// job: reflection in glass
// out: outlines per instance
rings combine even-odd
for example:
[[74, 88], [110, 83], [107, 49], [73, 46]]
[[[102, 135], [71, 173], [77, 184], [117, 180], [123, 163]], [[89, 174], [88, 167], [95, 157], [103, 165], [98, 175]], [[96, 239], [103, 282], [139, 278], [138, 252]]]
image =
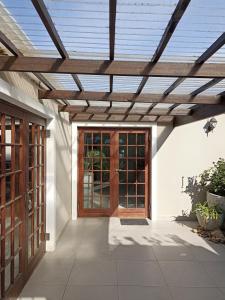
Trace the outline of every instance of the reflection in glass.
[[136, 145], [136, 134], [129, 133], [128, 136], [128, 144], [131, 145]]

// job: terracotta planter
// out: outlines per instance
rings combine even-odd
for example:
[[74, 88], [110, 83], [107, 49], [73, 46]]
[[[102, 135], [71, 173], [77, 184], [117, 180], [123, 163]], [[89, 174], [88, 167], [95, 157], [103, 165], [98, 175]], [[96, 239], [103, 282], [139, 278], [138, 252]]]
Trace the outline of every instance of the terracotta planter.
[[200, 226], [206, 230], [207, 230], [211, 231], [217, 229], [221, 227], [223, 223], [223, 214], [220, 214], [218, 218], [219, 219], [208, 219], [202, 216], [201, 216], [199, 212], [196, 212], [196, 215]]
[[208, 192], [207, 193], [207, 202], [209, 207], [215, 207], [215, 206], [222, 209], [225, 213], [225, 197], [221, 196]]

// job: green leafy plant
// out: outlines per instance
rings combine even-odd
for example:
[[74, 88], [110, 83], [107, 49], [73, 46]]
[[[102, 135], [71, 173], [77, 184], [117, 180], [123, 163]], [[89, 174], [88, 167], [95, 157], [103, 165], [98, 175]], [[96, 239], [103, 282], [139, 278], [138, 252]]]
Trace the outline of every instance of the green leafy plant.
[[92, 165], [94, 170], [100, 170], [101, 168], [101, 159], [102, 161], [102, 169], [105, 169], [106, 160], [105, 159], [105, 154], [102, 152], [98, 150], [91, 150], [87, 152], [86, 157], [84, 164], [85, 169], [88, 170], [92, 169]]
[[207, 170], [206, 170], [201, 174], [200, 175], [200, 183], [201, 185], [206, 187], [208, 191], [214, 194], [221, 196], [225, 196], [225, 161], [223, 158], [219, 158], [218, 162], [213, 162], [213, 166]]
[[223, 213], [221, 209], [217, 207], [209, 207], [207, 202], [203, 202], [205, 203], [197, 203], [194, 210], [195, 213], [199, 213], [202, 217], [208, 220], [210, 219], [215, 220], [217, 220], [221, 215]]

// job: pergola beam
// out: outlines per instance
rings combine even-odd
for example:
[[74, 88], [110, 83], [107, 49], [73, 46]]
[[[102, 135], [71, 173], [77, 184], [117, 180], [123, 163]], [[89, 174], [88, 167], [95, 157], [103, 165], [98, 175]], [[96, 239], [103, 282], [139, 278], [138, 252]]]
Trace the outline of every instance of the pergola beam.
[[27, 72], [32, 72], [68, 74], [78, 74], [101, 75], [135, 76], [171, 77], [206, 78], [225, 78], [225, 65], [223, 64], [206, 63], [200, 66], [190, 63], [161, 62], [155, 63], [150, 63], [142, 61], [121, 61], [99, 60], [73, 59], [68, 59], [41, 57], [18, 57], [0, 56], [0, 71]]
[[[160, 58], [170, 39], [177, 26], [188, 6], [190, 2], [190, 0], [179, 0], [179, 1], [172, 15], [166, 28], [164, 32], [157, 48], [151, 60], [151, 62], [157, 63]], [[148, 78], [144, 77], [141, 82], [138, 88], [137, 93], [141, 93], [144, 87], [147, 82]]]
[[[181, 115], [186, 116], [192, 113], [191, 110], [178, 110], [174, 113], [172, 112], [168, 114], [161, 112], [163, 113], [156, 112], [158, 113], [143, 113], [137, 112], [139, 113], [133, 112], [126, 113], [118, 112], [106, 112], [106, 109], [104, 112], [100, 110], [99, 113], [96, 108], [95, 111], [96, 112], [89, 112], [90, 113], [88, 114], [106, 115], [110, 114], [111, 115], [118, 115], [126, 117], [126, 116], [130, 115], [145, 116], [150, 116], [154, 115], [161, 116], [174, 116]], [[85, 111], [78, 111], [76, 110], [76, 106], [70, 105], [65, 107], [65, 105], [59, 105], [58, 108], [59, 112], [63, 111], [64, 112], [68, 112], [73, 114], [76, 113], [83, 115], [87, 115], [85, 114], [89, 113], [84, 110]]]
[[213, 79], [208, 82], [202, 86], [195, 90], [190, 94], [193, 96], [195, 96], [199, 94], [213, 86], [223, 80], [222, 78], [217, 78]]
[[157, 103], [187, 104], [216, 104], [224, 102], [225, 97], [219, 95], [215, 96], [211, 96], [199, 95], [194, 97], [190, 95], [170, 95], [166, 96], [161, 94], [154, 94], [144, 93], [140, 94], [130, 93], [119, 93], [115, 92], [111, 93], [103, 92], [81, 92], [66, 90], [59, 90], [47, 91], [39, 90], [39, 99], [58, 99], [77, 100], [100, 101], [108, 101], [131, 102]]
[[[58, 33], [53, 22], [45, 4], [43, 0], [32, 0], [32, 2], [43, 23], [59, 53], [63, 59], [67, 59], [70, 57], [69, 56]], [[72, 76], [76, 84], [80, 91], [84, 90], [79, 79], [74, 73]]]

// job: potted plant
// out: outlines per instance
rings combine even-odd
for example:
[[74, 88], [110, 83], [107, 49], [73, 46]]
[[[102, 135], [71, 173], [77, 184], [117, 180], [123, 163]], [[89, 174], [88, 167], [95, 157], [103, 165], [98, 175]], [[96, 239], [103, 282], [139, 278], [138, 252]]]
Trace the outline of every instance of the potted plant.
[[203, 229], [208, 230], [213, 230], [217, 229], [221, 227], [223, 223], [223, 217], [224, 219], [223, 212], [220, 208], [216, 207], [209, 207], [208, 203], [206, 202], [202, 203], [197, 203], [194, 211], [198, 220], [199, 224]]
[[221, 158], [216, 162], [214, 162], [212, 167], [207, 170], [204, 171], [200, 176], [200, 184], [206, 187], [207, 191], [207, 200], [209, 207], [218, 207], [225, 211], [225, 160]]

